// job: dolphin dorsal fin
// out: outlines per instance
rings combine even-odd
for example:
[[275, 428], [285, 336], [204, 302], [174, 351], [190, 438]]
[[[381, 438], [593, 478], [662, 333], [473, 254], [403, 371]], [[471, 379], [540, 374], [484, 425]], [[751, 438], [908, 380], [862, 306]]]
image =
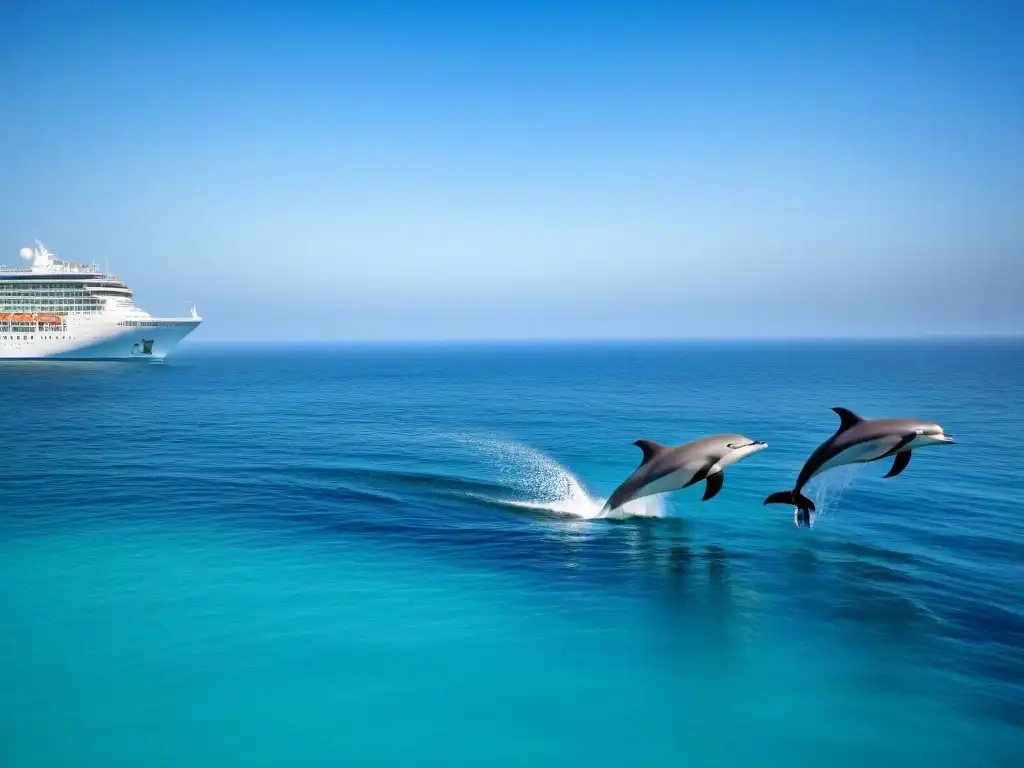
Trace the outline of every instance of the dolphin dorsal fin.
[[641, 462], [641, 466], [649, 462], [657, 455], [665, 449], [662, 445], [650, 440], [641, 439], [634, 442], [634, 445], [640, 448], [643, 453], [643, 458]]
[[854, 426], [863, 421], [863, 418], [848, 409], [840, 407], [835, 407], [831, 409], [840, 417], [841, 423], [838, 431], [842, 432]]

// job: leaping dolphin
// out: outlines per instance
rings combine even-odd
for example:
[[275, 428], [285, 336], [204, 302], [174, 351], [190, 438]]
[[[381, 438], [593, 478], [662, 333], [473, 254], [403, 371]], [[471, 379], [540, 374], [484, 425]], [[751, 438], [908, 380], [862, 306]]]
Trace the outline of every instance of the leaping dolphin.
[[751, 454], [766, 448], [768, 444], [737, 434], [724, 434], [702, 438], [677, 447], [667, 447], [649, 440], [639, 440], [634, 443], [644, 452], [641, 464], [613, 493], [604, 506], [602, 516], [635, 499], [685, 488], [703, 480], [707, 481], [703, 501], [711, 499], [722, 489], [724, 478], [723, 469]]
[[815, 509], [814, 503], [800, 492], [812, 478], [834, 467], [850, 464], [871, 462], [889, 457], [895, 457], [892, 467], [885, 477], [893, 477], [901, 473], [909, 463], [913, 449], [955, 443], [938, 424], [917, 419], [901, 418], [871, 420], [863, 418], [847, 409], [836, 406], [832, 410], [840, 417], [841, 423], [836, 432], [813, 452], [802, 467], [793, 490], [774, 493], [765, 500], [764, 504], [789, 504], [797, 508], [795, 518], [797, 525], [810, 525], [810, 512]]

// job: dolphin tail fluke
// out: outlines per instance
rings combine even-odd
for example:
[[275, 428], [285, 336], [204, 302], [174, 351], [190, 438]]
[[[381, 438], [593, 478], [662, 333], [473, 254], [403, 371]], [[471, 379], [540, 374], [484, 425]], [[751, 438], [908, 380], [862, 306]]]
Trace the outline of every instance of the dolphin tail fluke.
[[796, 507], [802, 511], [814, 511], [815, 507], [814, 502], [798, 491], [781, 491], [772, 494], [764, 500], [764, 505], [775, 504], [785, 504]]

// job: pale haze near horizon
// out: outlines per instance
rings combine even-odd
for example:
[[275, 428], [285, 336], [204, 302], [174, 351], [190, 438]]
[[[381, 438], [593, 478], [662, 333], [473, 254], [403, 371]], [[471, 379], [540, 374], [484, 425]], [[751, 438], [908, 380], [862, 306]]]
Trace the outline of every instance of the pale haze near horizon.
[[35, 236], [63, 258], [109, 264], [153, 314], [184, 314], [193, 300], [206, 319], [195, 341], [511, 338], [721, 338], [1024, 333], [1024, 12], [1010, 3], [907, 3], [829, 12], [778, 2], [728, 12], [710, 4], [674, 10], [636, 4], [490, 9], [454, 4], [341, 9], [325, 4], [103, 6], [35, 3], [0, 8], [0, 108], [0, 263], [13, 264]]

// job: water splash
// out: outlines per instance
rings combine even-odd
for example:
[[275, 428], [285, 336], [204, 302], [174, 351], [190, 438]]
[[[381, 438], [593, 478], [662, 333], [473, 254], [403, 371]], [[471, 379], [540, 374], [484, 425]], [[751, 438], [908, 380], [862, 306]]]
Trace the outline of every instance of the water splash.
[[823, 517], [833, 513], [838, 510], [844, 493], [856, 480], [863, 466], [854, 464], [840, 466], [832, 469], [813, 479], [807, 486], [807, 490], [814, 500], [817, 509], [811, 516], [810, 523], [812, 527]]
[[590, 495], [576, 476], [553, 458], [534, 448], [515, 442], [493, 438], [463, 438], [462, 441], [473, 445], [495, 464], [501, 482], [512, 490], [518, 498], [487, 498], [486, 500], [517, 508], [587, 519], [620, 519], [632, 517], [664, 517], [664, 506], [660, 497], [646, 497], [629, 503], [609, 514], [603, 512], [606, 499]]

